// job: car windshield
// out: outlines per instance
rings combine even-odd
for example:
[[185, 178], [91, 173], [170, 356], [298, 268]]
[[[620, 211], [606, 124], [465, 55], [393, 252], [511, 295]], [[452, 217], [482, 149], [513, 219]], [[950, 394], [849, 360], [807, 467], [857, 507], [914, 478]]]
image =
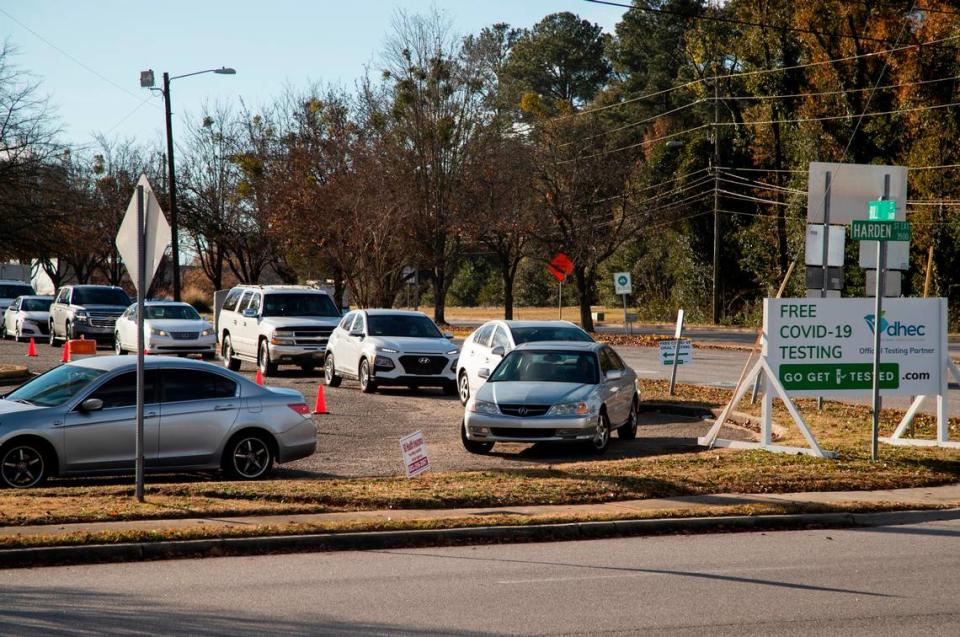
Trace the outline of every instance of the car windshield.
[[109, 305], [122, 306], [127, 307], [130, 303], [130, 299], [123, 290], [114, 288], [75, 288], [72, 300], [72, 305]]
[[529, 342], [550, 341], [564, 341], [587, 342], [593, 341], [589, 334], [578, 328], [570, 326], [539, 326], [535, 327], [512, 327], [514, 342], [518, 345]]
[[597, 384], [599, 379], [596, 356], [593, 352], [514, 350], [500, 363], [487, 382], [557, 382], [587, 384]]
[[23, 402], [30, 404], [46, 407], [58, 406], [78, 395], [83, 390], [94, 380], [106, 372], [102, 370], [67, 364], [57, 367], [29, 381], [5, 397], [7, 400]]
[[194, 308], [186, 305], [155, 305], [153, 306], [146, 306], [145, 311], [145, 317], [149, 319], [201, 320], [200, 316]]
[[35, 294], [34, 290], [29, 285], [9, 284], [0, 284], [0, 298], [15, 298], [22, 295]]
[[443, 335], [436, 326], [428, 317], [413, 315], [369, 315], [369, 335], [375, 336], [413, 337], [424, 338], [443, 338]]
[[48, 311], [53, 300], [49, 299], [32, 299], [28, 298], [22, 300], [20, 309], [23, 311], [32, 312], [41, 312]]
[[262, 316], [267, 317], [282, 317], [286, 316], [305, 317], [309, 316], [328, 317], [339, 317], [340, 313], [328, 295], [320, 293], [284, 293], [280, 294], [265, 294]]

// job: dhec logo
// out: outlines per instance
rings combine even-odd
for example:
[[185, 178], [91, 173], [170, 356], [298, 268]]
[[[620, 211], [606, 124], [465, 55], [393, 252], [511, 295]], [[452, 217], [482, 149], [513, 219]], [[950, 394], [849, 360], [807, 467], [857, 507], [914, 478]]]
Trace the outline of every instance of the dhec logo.
[[[880, 330], [883, 335], [892, 337], [905, 336], [925, 336], [926, 329], [926, 325], [908, 325], [898, 321], [891, 323], [885, 318], [885, 311], [882, 311], [880, 318]], [[864, 319], [870, 329], [871, 333], [875, 333], [876, 323], [874, 314], [864, 315]]]

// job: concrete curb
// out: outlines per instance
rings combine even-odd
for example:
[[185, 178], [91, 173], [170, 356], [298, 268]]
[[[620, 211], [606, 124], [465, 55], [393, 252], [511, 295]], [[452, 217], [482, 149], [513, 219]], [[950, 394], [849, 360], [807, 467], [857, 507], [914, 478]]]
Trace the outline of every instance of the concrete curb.
[[25, 366], [11, 366], [14, 368], [0, 369], [0, 381], [16, 381], [25, 379], [30, 377], [30, 370]]
[[960, 519], [960, 509], [942, 510], [915, 510], [874, 513], [852, 513], [846, 512], [810, 514], [651, 519], [512, 526], [493, 526], [465, 528], [251, 537], [45, 547], [0, 550], [0, 569], [57, 565], [267, 554], [272, 553], [360, 550], [456, 545], [584, 540], [617, 537], [673, 534], [789, 530], [793, 529], [874, 527]]

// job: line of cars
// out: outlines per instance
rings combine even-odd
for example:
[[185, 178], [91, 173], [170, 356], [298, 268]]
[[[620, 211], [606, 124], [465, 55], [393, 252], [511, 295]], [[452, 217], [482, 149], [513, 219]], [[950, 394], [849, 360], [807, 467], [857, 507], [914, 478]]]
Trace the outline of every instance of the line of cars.
[[[148, 441], [148, 468], [155, 471], [220, 469], [234, 477], [251, 479], [266, 475], [274, 461], [283, 462], [313, 454], [317, 442], [307, 443], [301, 420], [311, 419], [302, 394], [293, 390], [260, 387], [236, 373], [244, 360], [254, 362], [265, 375], [275, 374], [281, 364], [294, 364], [309, 372], [322, 365], [326, 385], [337, 387], [344, 378], [356, 379], [365, 394], [387, 385], [440, 387], [446, 395], [458, 395], [466, 410], [460, 426], [461, 443], [469, 453], [488, 453], [497, 442], [578, 442], [595, 453], [605, 452], [614, 429], [623, 440], [637, 436], [638, 379], [611, 347], [596, 342], [575, 324], [559, 321], [489, 321], [466, 338], [462, 350], [423, 313], [394, 310], [353, 310], [342, 315], [327, 292], [302, 286], [238, 286], [227, 293], [213, 328], [188, 304], [152, 300], [145, 305], [145, 345], [152, 353], [195, 354], [212, 359], [219, 341], [224, 370], [201, 362], [153, 357], [148, 364]], [[63, 474], [128, 471], [133, 461], [123, 435], [113, 435], [132, 419], [131, 359], [119, 356], [63, 365], [35, 378], [0, 401], [0, 484], [31, 487], [51, 473]], [[48, 320], [50, 341], [82, 334], [97, 337], [109, 333], [93, 321], [121, 308], [120, 295], [92, 294], [88, 286], [71, 286], [58, 293]], [[123, 307], [112, 328], [117, 355], [136, 347], [136, 306]], [[192, 378], [195, 392], [206, 386], [208, 394], [177, 393], [181, 377]]]

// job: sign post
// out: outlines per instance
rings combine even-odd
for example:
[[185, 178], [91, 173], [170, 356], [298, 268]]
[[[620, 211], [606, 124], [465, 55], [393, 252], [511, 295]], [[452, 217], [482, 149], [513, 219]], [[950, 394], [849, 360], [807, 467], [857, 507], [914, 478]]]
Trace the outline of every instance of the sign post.
[[573, 272], [573, 263], [567, 255], [562, 252], [558, 252], [553, 259], [547, 266], [547, 270], [557, 279], [559, 284], [558, 305], [559, 319], [562, 319], [562, 286], [563, 282], [568, 275]]
[[614, 276], [615, 293], [622, 296], [623, 300], [624, 314], [624, 324], [629, 333], [633, 333], [628, 319], [627, 302], [627, 296], [632, 294], [632, 281], [630, 272], [616, 272]]
[[135, 497], [138, 502], [144, 502], [144, 442], [145, 357], [144, 346], [144, 303], [146, 294], [164, 253], [171, 240], [171, 231], [146, 176], [141, 174], [116, 238], [116, 247], [137, 289], [137, 341], [136, 396], [135, 473]]
[[680, 342], [683, 327], [684, 317], [684, 311], [681, 307], [678, 311], [674, 337], [675, 341], [675, 346], [669, 391], [669, 395], [673, 396], [675, 392], [675, 387], [678, 361], [679, 359]]

